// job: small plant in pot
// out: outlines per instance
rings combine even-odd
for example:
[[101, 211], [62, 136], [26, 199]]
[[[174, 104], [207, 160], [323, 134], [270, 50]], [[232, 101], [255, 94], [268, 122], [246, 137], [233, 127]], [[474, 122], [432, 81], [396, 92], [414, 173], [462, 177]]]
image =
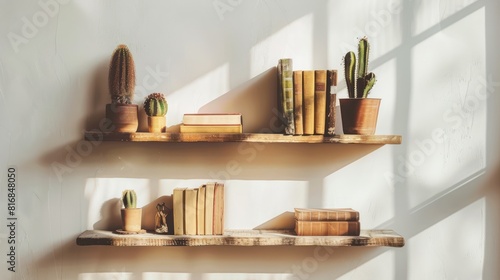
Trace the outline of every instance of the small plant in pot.
[[165, 116], [167, 112], [168, 108], [168, 104], [163, 94], [159, 93], [152, 93], [146, 97], [144, 104], [144, 109], [148, 117], [148, 128], [149, 132], [166, 132], [166, 120]]
[[134, 190], [124, 190], [122, 194], [122, 200], [124, 208], [121, 209], [121, 215], [122, 219], [123, 231], [131, 233], [137, 232], [141, 232], [142, 212], [142, 208], [136, 208], [137, 202], [137, 198], [136, 194]]
[[344, 65], [345, 77], [349, 98], [339, 99], [343, 130], [345, 134], [373, 135], [375, 132], [379, 108], [381, 99], [375, 98], [367, 98], [376, 81], [375, 73], [368, 72], [368, 63], [370, 46], [366, 37], [359, 40], [358, 49], [358, 53], [357, 70], [356, 67], [356, 56], [354, 52], [348, 52], [344, 58]]
[[106, 105], [106, 117], [112, 121], [116, 132], [136, 132], [138, 128], [138, 106], [132, 103], [135, 87], [135, 64], [131, 53], [127, 46], [122, 44], [116, 48], [112, 56], [109, 69], [108, 84], [111, 97], [111, 103]]

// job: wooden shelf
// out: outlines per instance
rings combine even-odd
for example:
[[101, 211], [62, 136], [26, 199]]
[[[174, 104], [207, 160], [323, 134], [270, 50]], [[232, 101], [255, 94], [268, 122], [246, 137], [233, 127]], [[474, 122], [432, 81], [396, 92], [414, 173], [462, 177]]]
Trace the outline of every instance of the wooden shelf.
[[105, 133], [98, 131], [89, 131], [85, 133], [85, 139], [89, 141], [112, 141], [135, 142], [158, 142], [187, 143], [202, 142], [209, 143], [232, 142], [280, 143], [302, 143], [317, 144], [326, 143], [349, 144], [372, 144], [376, 145], [393, 144], [401, 144], [403, 138], [399, 135], [344, 135], [326, 136], [320, 135], [294, 136], [279, 134], [240, 133], [149, 133], [145, 132], [129, 133], [121, 133], [109, 132]]
[[404, 238], [392, 230], [362, 230], [360, 236], [297, 236], [293, 231], [287, 230], [226, 230], [224, 235], [208, 235], [210, 236], [198, 235], [189, 236], [183, 235], [163, 235], [151, 233], [128, 235], [117, 234], [110, 231], [98, 230], [87, 230], [80, 235], [77, 239], [77, 245], [84, 246], [96, 245], [115, 246], [331, 246], [335, 247], [356, 246], [378, 246], [403, 247], [405, 243]]

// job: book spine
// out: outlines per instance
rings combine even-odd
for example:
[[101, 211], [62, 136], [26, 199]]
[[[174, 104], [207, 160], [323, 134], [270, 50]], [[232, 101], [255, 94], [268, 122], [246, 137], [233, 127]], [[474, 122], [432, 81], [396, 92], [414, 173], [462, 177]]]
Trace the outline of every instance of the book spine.
[[184, 192], [184, 234], [187, 235], [196, 235], [197, 231], [197, 201], [198, 189], [185, 189]]
[[242, 124], [242, 114], [183, 114], [183, 124], [186, 125], [238, 125]]
[[212, 235], [213, 233], [213, 225], [214, 203], [214, 197], [215, 183], [211, 182], [206, 184], [205, 197], [206, 198], [205, 205], [205, 234], [208, 235]]
[[319, 221], [296, 221], [295, 231], [297, 235], [302, 236], [360, 236], [360, 222], [350, 221], [325, 221], [327, 222]]
[[327, 75], [328, 84], [327, 87], [328, 90], [326, 95], [327, 97], [327, 103], [326, 122], [325, 135], [332, 136], [335, 134], [336, 116], [337, 81], [337, 70], [328, 70]]
[[282, 68], [281, 73], [282, 102], [283, 110], [282, 108], [283, 113], [285, 129], [285, 134], [290, 135], [295, 134], [294, 117], [294, 110], [293, 74], [293, 68], [292, 59], [282, 59], [280, 64]]
[[197, 212], [197, 234], [200, 235], [204, 235], [205, 233], [205, 199], [206, 187], [207, 186], [203, 185], [198, 190]]
[[177, 235], [183, 235], [184, 233], [184, 189], [182, 188], [177, 188], [173, 190], [173, 207], [174, 229], [174, 234]]
[[242, 125], [187, 125], [181, 124], [179, 128], [181, 133], [242, 133]]
[[314, 129], [315, 134], [324, 135], [325, 130], [326, 110], [326, 103], [327, 81], [327, 70], [315, 70], [315, 95], [314, 93], [315, 100], [315, 107], [314, 105], [315, 112], [314, 116], [315, 118], [314, 123], [315, 131]]
[[345, 212], [296, 212], [295, 215], [296, 220], [303, 221], [359, 221], [359, 212], [351, 211]]
[[303, 80], [302, 75], [303, 71], [293, 71], [293, 80], [294, 86], [293, 84], [294, 96], [294, 114], [295, 134], [300, 135], [304, 134], [303, 125], [303, 95], [302, 91], [303, 85], [302, 87]]
[[314, 123], [315, 119], [314, 115], [315, 107], [315, 96], [314, 98], [315, 90], [315, 80], [314, 76], [315, 74], [313, 70], [303, 71], [303, 119], [304, 123], [303, 124], [304, 134], [309, 135], [314, 134]]
[[224, 232], [224, 184], [220, 183], [216, 183], [215, 185], [214, 194], [214, 203], [213, 226], [213, 234], [216, 235], [222, 235]]

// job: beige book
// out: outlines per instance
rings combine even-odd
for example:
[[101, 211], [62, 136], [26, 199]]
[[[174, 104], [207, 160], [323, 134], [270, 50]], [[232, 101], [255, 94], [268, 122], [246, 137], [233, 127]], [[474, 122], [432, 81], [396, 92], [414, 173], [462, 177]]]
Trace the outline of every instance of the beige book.
[[184, 190], [187, 188], [175, 188], [173, 191], [173, 207], [174, 229], [174, 234], [177, 235], [184, 235]]

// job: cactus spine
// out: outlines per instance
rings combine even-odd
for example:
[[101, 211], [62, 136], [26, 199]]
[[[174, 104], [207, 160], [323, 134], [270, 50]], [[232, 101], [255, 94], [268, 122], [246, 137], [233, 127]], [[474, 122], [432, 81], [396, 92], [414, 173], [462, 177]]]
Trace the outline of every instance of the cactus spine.
[[112, 104], [131, 104], [134, 96], [135, 84], [135, 64], [131, 53], [126, 45], [119, 45], [114, 52], [110, 64], [108, 81]]
[[166, 100], [163, 94], [159, 93], [153, 93], [147, 96], [144, 105], [144, 109], [145, 111], [148, 116], [162, 116], [166, 115], [168, 109], [168, 105]]
[[356, 57], [353, 51], [347, 53], [344, 59], [345, 72], [345, 76], [348, 92], [350, 98], [366, 98], [376, 82], [376, 78], [375, 74], [371, 72], [367, 73], [369, 57], [370, 46], [368, 41], [366, 37], [360, 39], [358, 46], [358, 53], [357, 78], [355, 78], [356, 66]]
[[122, 194], [122, 201], [125, 208], [136, 208], [137, 202], [137, 198], [136, 194], [134, 190], [124, 190]]

